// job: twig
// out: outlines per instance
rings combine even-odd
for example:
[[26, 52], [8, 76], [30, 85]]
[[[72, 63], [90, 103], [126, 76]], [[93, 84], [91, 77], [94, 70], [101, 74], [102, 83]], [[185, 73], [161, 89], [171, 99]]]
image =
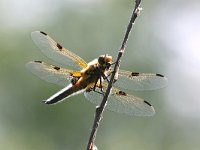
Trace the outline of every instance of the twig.
[[102, 101], [100, 105], [101, 106], [97, 106], [95, 116], [91, 133], [89, 139], [87, 147], [87, 150], [94, 150], [94, 149], [96, 146], [94, 144], [96, 136], [97, 131], [100, 123], [100, 121], [102, 117], [103, 112], [106, 106], [107, 101], [109, 93], [110, 93], [113, 83], [116, 78], [116, 75], [118, 72], [121, 60], [122, 55], [123, 56], [130, 32], [135, 21], [141, 9], [142, 8], [139, 8], [141, 1], [142, 0], [135, 0], [135, 6], [133, 10], [131, 18], [126, 30], [124, 38], [120, 49], [118, 53], [117, 59], [115, 64], [114, 69], [111, 76], [110, 81], [109, 83], [106, 91]]

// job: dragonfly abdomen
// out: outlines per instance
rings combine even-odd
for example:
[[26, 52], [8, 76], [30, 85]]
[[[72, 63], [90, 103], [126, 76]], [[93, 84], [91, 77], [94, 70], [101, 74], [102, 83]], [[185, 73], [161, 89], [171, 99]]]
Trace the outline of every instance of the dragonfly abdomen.
[[46, 104], [55, 104], [62, 101], [63, 100], [75, 95], [79, 94], [85, 91], [85, 88], [81, 86], [77, 86], [76, 84], [74, 85], [70, 84], [70, 85], [64, 88], [49, 98], [50, 99], [44, 100], [45, 105]]

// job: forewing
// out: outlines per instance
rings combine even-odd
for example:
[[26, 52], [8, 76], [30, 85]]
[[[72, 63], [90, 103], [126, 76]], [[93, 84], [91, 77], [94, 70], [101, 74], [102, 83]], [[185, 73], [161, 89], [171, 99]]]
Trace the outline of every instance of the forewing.
[[160, 74], [150, 73], [141, 73], [126, 71], [120, 70], [118, 74], [118, 79], [115, 83], [114, 85], [121, 88], [131, 90], [137, 91], [150, 90], [154, 90], [162, 88], [166, 86], [167, 86], [168, 81], [167, 78]]
[[[132, 95], [130, 95], [116, 88], [112, 88], [112, 91], [108, 99], [106, 109], [108, 109], [115, 112], [132, 116], [151, 116], [155, 114], [155, 110], [154, 110], [153, 106], [146, 101], [138, 97], [136, 97]], [[85, 96], [90, 102], [95, 104], [99, 106], [103, 98], [103, 96], [104, 95], [100, 94], [100, 89], [98, 88], [97, 87], [96, 91], [85, 92], [84, 94]]]
[[27, 62], [26, 66], [32, 73], [44, 80], [51, 83], [57, 84], [61, 86], [67, 86], [70, 82], [73, 77], [73, 76], [71, 75], [76, 74], [80, 73], [72, 70], [69, 70], [55, 66], [51, 65], [49, 65], [41, 61], [32, 61], [28, 63]]
[[35, 31], [31, 33], [31, 36], [34, 42], [46, 56], [59, 63], [70, 66], [76, 69], [81, 69], [86, 67], [87, 65], [87, 63], [81, 58], [72, 52], [66, 49], [56, 42], [49, 36], [45, 33], [41, 31]]

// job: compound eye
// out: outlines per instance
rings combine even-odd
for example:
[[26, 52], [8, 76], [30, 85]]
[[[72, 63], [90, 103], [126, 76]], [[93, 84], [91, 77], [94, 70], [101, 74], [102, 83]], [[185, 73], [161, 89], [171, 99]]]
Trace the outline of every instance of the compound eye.
[[100, 56], [98, 59], [99, 64], [103, 65], [104, 63], [105, 65], [105, 60], [103, 56]]

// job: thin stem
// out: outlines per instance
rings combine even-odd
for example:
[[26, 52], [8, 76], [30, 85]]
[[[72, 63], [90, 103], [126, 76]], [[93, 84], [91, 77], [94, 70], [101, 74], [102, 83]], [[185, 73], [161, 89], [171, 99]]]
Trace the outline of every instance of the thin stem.
[[133, 10], [131, 18], [126, 30], [122, 44], [117, 57], [113, 72], [112, 73], [108, 86], [102, 101], [100, 105], [101, 106], [96, 107], [96, 111], [95, 116], [91, 133], [89, 139], [87, 147], [87, 150], [94, 150], [95, 145], [94, 144], [96, 136], [97, 131], [103, 114], [104, 109], [105, 109], [108, 97], [112, 87], [113, 83], [116, 79], [116, 75], [118, 72], [121, 60], [122, 55], [123, 56], [130, 32], [135, 21], [140, 11], [140, 10], [139, 6], [141, 2], [141, 0], [135, 0], [135, 6]]

